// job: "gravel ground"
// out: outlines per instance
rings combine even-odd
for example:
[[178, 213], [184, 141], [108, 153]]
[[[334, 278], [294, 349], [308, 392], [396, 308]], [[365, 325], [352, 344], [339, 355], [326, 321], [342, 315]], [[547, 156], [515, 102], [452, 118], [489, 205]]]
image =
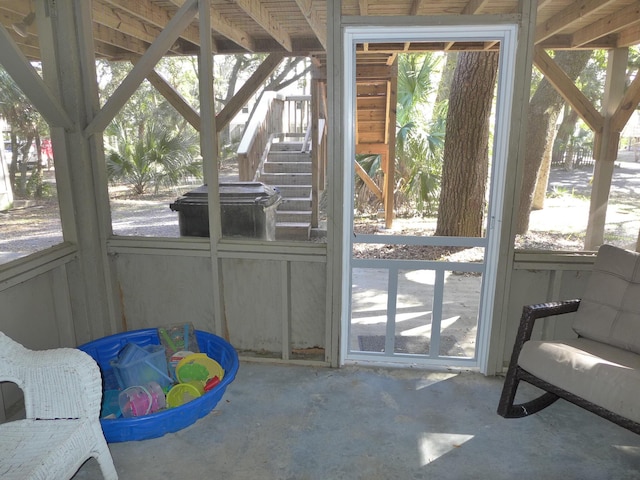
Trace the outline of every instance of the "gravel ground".
[[[559, 169], [553, 169], [544, 209], [532, 212], [529, 234], [517, 237], [517, 247], [531, 249], [581, 250], [589, 206], [587, 195], [590, 191], [591, 169], [586, 168], [569, 172]], [[0, 261], [7, 261], [60, 243], [62, 239], [57, 202], [53, 199], [41, 201], [16, 201], [16, 207], [9, 211], [0, 213]], [[112, 192], [111, 206], [113, 231], [118, 235], [179, 237], [178, 214], [170, 210], [169, 206], [178, 196], [195, 187], [191, 185], [179, 190], [173, 190], [162, 194], [134, 197], [121, 190]], [[607, 229], [605, 235], [608, 242], [629, 248], [635, 245], [640, 225], [640, 163], [624, 160], [616, 164], [607, 217]], [[446, 249], [408, 246], [394, 247], [387, 245], [361, 246], [354, 251], [356, 256], [367, 256], [374, 255], [379, 258], [438, 258], [455, 255], [457, 260], [462, 256], [476, 256], [473, 251], [461, 252], [451, 249]], [[418, 235], [433, 234], [436, 222], [422, 219], [396, 219], [392, 230], [384, 230], [376, 219], [362, 222], [355, 230], [364, 233], [374, 233]], [[53, 178], [53, 172], [46, 172], [49, 178]]]

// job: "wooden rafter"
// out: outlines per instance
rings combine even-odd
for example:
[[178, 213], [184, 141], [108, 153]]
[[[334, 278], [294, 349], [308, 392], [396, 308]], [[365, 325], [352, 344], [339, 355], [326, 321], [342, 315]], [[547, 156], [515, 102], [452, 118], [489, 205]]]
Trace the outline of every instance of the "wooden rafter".
[[93, 29], [94, 39], [98, 42], [105, 44], [114, 46], [138, 56], [143, 54], [147, 49], [149, 44], [141, 40], [106, 27], [100, 24], [94, 24]]
[[409, 10], [409, 15], [412, 16], [418, 15], [418, 14], [422, 0], [413, 0], [411, 3], [410, 12]]
[[258, 0], [235, 0], [238, 6], [246, 13], [279, 43], [284, 48], [289, 52], [293, 51], [292, 41], [286, 30], [282, 25], [279, 19], [277, 19], [265, 8], [263, 3]]
[[[121, 37], [128, 37], [135, 38], [147, 44], [152, 43], [162, 30], [158, 27], [144, 23], [138, 18], [100, 3], [96, 2], [93, 9], [94, 33], [94, 39], [108, 44], [114, 44], [108, 31], [115, 31], [119, 33]], [[181, 53], [178, 48], [173, 48], [169, 51], [177, 55]], [[122, 48], [119, 43], [115, 42], [115, 46]]]
[[366, 16], [369, 14], [368, 11], [368, 0], [358, 0], [359, 11], [361, 16]]
[[462, 12], [463, 15], [471, 15], [475, 14], [480, 13], [485, 6], [489, 3], [489, 0], [470, 0], [465, 7]]
[[317, 6], [319, 0], [295, 0], [302, 13], [318, 39], [323, 48], [326, 49], [327, 41], [326, 30], [326, 23], [322, 22], [318, 13], [319, 8]]
[[[270, 53], [284, 51], [296, 56], [319, 55], [315, 58], [325, 58], [327, 45], [327, 0], [211, 0], [209, 22], [212, 47], [216, 54]], [[536, 44], [548, 49], [611, 49], [640, 44], [640, 14], [637, 9], [640, 2], [629, 0], [537, 0]], [[99, 58], [132, 60], [139, 56], [145, 46], [151, 44], [186, 0], [91, 0], [91, 13], [94, 24], [95, 53]], [[345, 16], [412, 16], [419, 15], [448, 17], [454, 24], [456, 15], [519, 15], [516, 0], [468, 0], [457, 2], [421, 0], [408, 0], [401, 2], [382, 2], [375, 0], [346, 0], [340, 3]], [[14, 36], [10, 25], [22, 21], [36, 0], [0, 0], [0, 20], [28, 59], [40, 59], [40, 47], [36, 22], [27, 28], [27, 38]], [[474, 51], [492, 49], [495, 44], [467, 41], [435, 42], [397, 42], [388, 44], [388, 50], [415, 52], [428, 51]], [[198, 22], [194, 20], [167, 51], [168, 55], [194, 55], [198, 52], [201, 40]], [[373, 48], [373, 44], [364, 50], [379, 53], [382, 43]], [[476, 23], [476, 19], [467, 19], [462, 22]]]
[[535, 42], [539, 43], [556, 34], [567, 27], [591, 14], [597, 13], [601, 9], [609, 4], [614, 0], [580, 0], [575, 2], [545, 22], [537, 26], [536, 33]]
[[[211, 25], [212, 29], [216, 31], [238, 45], [250, 52], [255, 51], [255, 45], [251, 36], [249, 33], [235, 26], [219, 13], [216, 9], [212, 7], [210, 17]], [[176, 7], [180, 7], [184, 4], [186, 0], [169, 0], [170, 3]], [[213, 43], [212, 48], [217, 51], [218, 47]], [[122, 2], [127, 0], [118, 0]]]
[[612, 33], [616, 33], [630, 26], [640, 23], [640, 1], [635, 3], [595, 22], [575, 32], [572, 37], [571, 47], [577, 47], [582, 46], [601, 37], [608, 35]]
[[[94, 18], [98, 13], [99, 17], [106, 15], [104, 8], [108, 6], [114, 7], [118, 10], [126, 13], [127, 17], [143, 21], [145, 25], [149, 24], [160, 31], [166, 26], [171, 19], [171, 16], [167, 10], [161, 8], [147, 0], [132, 1], [126, 0], [102, 0], [102, 3], [98, 2], [92, 11]], [[189, 26], [181, 33], [180, 37], [196, 45], [200, 45], [198, 29], [193, 26]], [[146, 26], [140, 28], [140, 30], [145, 30]], [[137, 37], [143, 32], [138, 31]], [[123, 15], [123, 24], [126, 17]]]

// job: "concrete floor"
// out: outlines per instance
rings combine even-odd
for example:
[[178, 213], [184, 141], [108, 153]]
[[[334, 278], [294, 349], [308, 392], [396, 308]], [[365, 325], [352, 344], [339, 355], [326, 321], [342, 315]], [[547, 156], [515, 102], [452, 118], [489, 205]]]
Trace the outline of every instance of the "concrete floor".
[[[640, 437], [562, 400], [530, 418], [506, 420], [495, 414], [503, 379], [470, 372], [432, 372], [413, 369], [391, 369], [356, 367], [334, 369], [242, 362], [237, 376], [214, 411], [185, 430], [156, 439], [109, 444], [121, 480], [262, 479], [321, 480], [346, 479], [508, 479], [619, 480], [640, 478]], [[96, 461], [90, 460], [76, 473], [75, 480], [101, 478]], [[529, 397], [536, 391], [531, 387], [522, 391]]]

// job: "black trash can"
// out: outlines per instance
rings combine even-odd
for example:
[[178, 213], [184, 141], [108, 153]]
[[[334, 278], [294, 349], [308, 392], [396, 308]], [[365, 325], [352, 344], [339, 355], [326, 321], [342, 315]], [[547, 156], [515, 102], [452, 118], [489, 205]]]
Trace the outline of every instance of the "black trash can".
[[[259, 182], [230, 182], [219, 184], [221, 212], [221, 221], [222, 235], [226, 237], [230, 236], [245, 237], [267, 240], [275, 240], [276, 221], [276, 208], [282, 199], [279, 193], [274, 188]], [[208, 206], [208, 188], [206, 184], [180, 197], [170, 205], [171, 210], [179, 212], [179, 227], [181, 236], [192, 236], [209, 237]]]

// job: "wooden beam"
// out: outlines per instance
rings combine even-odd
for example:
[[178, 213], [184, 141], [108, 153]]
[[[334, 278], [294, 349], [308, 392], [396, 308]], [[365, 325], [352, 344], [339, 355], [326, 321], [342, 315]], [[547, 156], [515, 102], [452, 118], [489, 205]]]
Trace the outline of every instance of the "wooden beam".
[[[254, 41], [250, 34], [246, 31], [234, 25], [224, 17], [213, 6], [210, 10], [210, 23], [212, 30], [216, 31], [249, 52], [253, 52], [256, 50]], [[181, 7], [187, 0], [167, 0], [177, 7]]]
[[489, 2], [489, 0], [470, 0], [466, 5], [461, 13], [463, 15], [472, 15], [480, 13], [483, 9]]
[[596, 250], [604, 241], [604, 234], [611, 182], [618, 150], [620, 134], [612, 129], [611, 120], [621, 102], [624, 97], [625, 77], [628, 61], [628, 49], [616, 49], [608, 52], [607, 76], [602, 107], [605, 119], [603, 131], [596, 135], [594, 154], [596, 159], [593, 176], [588, 222], [585, 234], [585, 250]]
[[616, 110], [613, 114], [611, 120], [611, 130], [614, 132], [622, 132], [622, 131], [628, 122], [631, 116], [640, 103], [640, 75], [636, 75], [634, 79], [625, 92]]
[[383, 201], [383, 192], [371, 178], [363, 168], [358, 162], [354, 160], [355, 166], [355, 171], [358, 176], [362, 179], [372, 193], [374, 193], [379, 200]]
[[571, 4], [563, 10], [545, 22], [537, 26], [535, 37], [535, 44], [539, 43], [552, 36], [579, 20], [583, 19], [587, 16], [596, 12], [614, 1], [615, 0], [580, 0]]
[[[218, 134], [228, 124], [270, 74], [280, 63], [285, 55], [281, 53], [272, 53], [262, 63], [254, 73], [244, 84], [241, 89], [237, 92], [229, 103], [216, 116], [216, 130]], [[147, 75], [147, 79], [180, 114], [197, 130], [200, 131], [200, 116], [196, 110], [160, 75], [154, 69]]]
[[392, 228], [395, 212], [395, 199], [394, 195], [395, 179], [395, 160], [396, 128], [397, 88], [398, 79], [397, 72], [397, 63], [393, 63], [394, 74], [388, 83], [387, 97], [388, 96], [387, 126], [385, 138], [388, 146], [387, 163], [387, 170], [385, 178], [385, 189], [384, 193], [385, 203], [384, 207], [385, 211], [385, 224], [386, 228]]
[[163, 77], [154, 70], [151, 70], [147, 75], [147, 79], [158, 91], [180, 114], [184, 118], [198, 131], [200, 131], [201, 125], [200, 115]]
[[603, 129], [604, 118], [596, 109], [581, 91], [580, 91], [566, 74], [541, 47], [536, 46], [534, 52], [534, 63], [565, 100], [575, 109], [578, 114], [595, 133], [599, 132]]
[[541, 11], [540, 10], [545, 4], [550, 3], [556, 0], [538, 0], [537, 7], [537, 11]]
[[257, 23], [288, 52], [292, 52], [293, 48], [291, 39], [288, 33], [284, 28], [279, 20], [272, 14], [268, 10], [260, 0], [235, 0], [235, 3]]
[[[130, 19], [137, 19], [145, 24], [140, 29], [142, 30], [147, 29], [149, 24], [161, 31], [168, 24], [172, 17], [166, 9], [159, 7], [148, 0], [139, 0], [135, 1], [125, 0], [101, 0], [102, 6], [94, 0], [94, 4], [92, 11], [92, 15], [105, 15], [105, 11], [109, 5], [117, 8], [118, 11], [126, 12]], [[190, 25], [179, 36], [195, 45], [200, 45], [198, 28]], [[123, 23], [127, 23], [124, 15], [123, 15]]]
[[216, 127], [218, 132], [228, 125], [233, 118], [241, 109], [275, 69], [279, 66], [284, 57], [284, 53], [271, 53], [261, 64], [229, 102], [216, 117]]
[[103, 131], [128, 100], [151, 70], [173, 44], [183, 29], [191, 23], [198, 10], [197, 0], [188, 0], [175, 15], [158, 37], [154, 43], [150, 46], [131, 71], [86, 128], [84, 133], [88, 136]]
[[[94, 1], [92, 8], [92, 17], [94, 24], [94, 39], [110, 43], [107, 39], [97, 38], [96, 31], [96, 27], [108, 28], [117, 31], [119, 34], [133, 37], [147, 44], [151, 44], [160, 33], [161, 29], [150, 24], [142, 22], [138, 17], [133, 16], [121, 11], [116, 12], [112, 7], [103, 4], [98, 1]], [[178, 54], [177, 50], [171, 49], [172, 52]]]
[[634, 46], [640, 43], [640, 25], [637, 24], [630, 27], [624, 29], [618, 33], [617, 38], [616, 46], [622, 48], [627, 47]]
[[0, 63], [31, 102], [34, 106], [50, 125], [69, 129], [73, 127], [73, 122], [59, 101], [53, 94], [42, 78], [31, 65], [29, 61], [22, 53], [4, 26], [0, 25], [0, 59]]
[[356, 80], [375, 79], [387, 79], [391, 77], [392, 73], [391, 67], [386, 65], [358, 66], [356, 69]]
[[355, 150], [356, 154], [381, 155], [385, 155], [388, 151], [388, 145], [381, 143], [370, 143], [372, 144], [360, 143], [361, 144], [356, 143]]
[[412, 16], [418, 15], [419, 10], [422, 2], [422, 0], [413, 0], [410, 8], [409, 15]]
[[578, 47], [609, 34], [618, 32], [624, 29], [640, 22], [640, 2], [637, 1], [632, 4], [577, 31], [573, 33], [571, 47]]
[[320, 4], [319, 0], [295, 0], [298, 6], [323, 48], [326, 50], [327, 43], [326, 30], [326, 21], [320, 18], [319, 11], [323, 10], [326, 3]]
[[358, 4], [359, 8], [360, 16], [365, 16], [369, 15], [368, 10], [368, 0], [358, 0]]
[[149, 44], [139, 39], [108, 27], [101, 24], [93, 23], [93, 32], [94, 40], [101, 43], [114, 46], [131, 53], [140, 56], [144, 54], [148, 48]]

